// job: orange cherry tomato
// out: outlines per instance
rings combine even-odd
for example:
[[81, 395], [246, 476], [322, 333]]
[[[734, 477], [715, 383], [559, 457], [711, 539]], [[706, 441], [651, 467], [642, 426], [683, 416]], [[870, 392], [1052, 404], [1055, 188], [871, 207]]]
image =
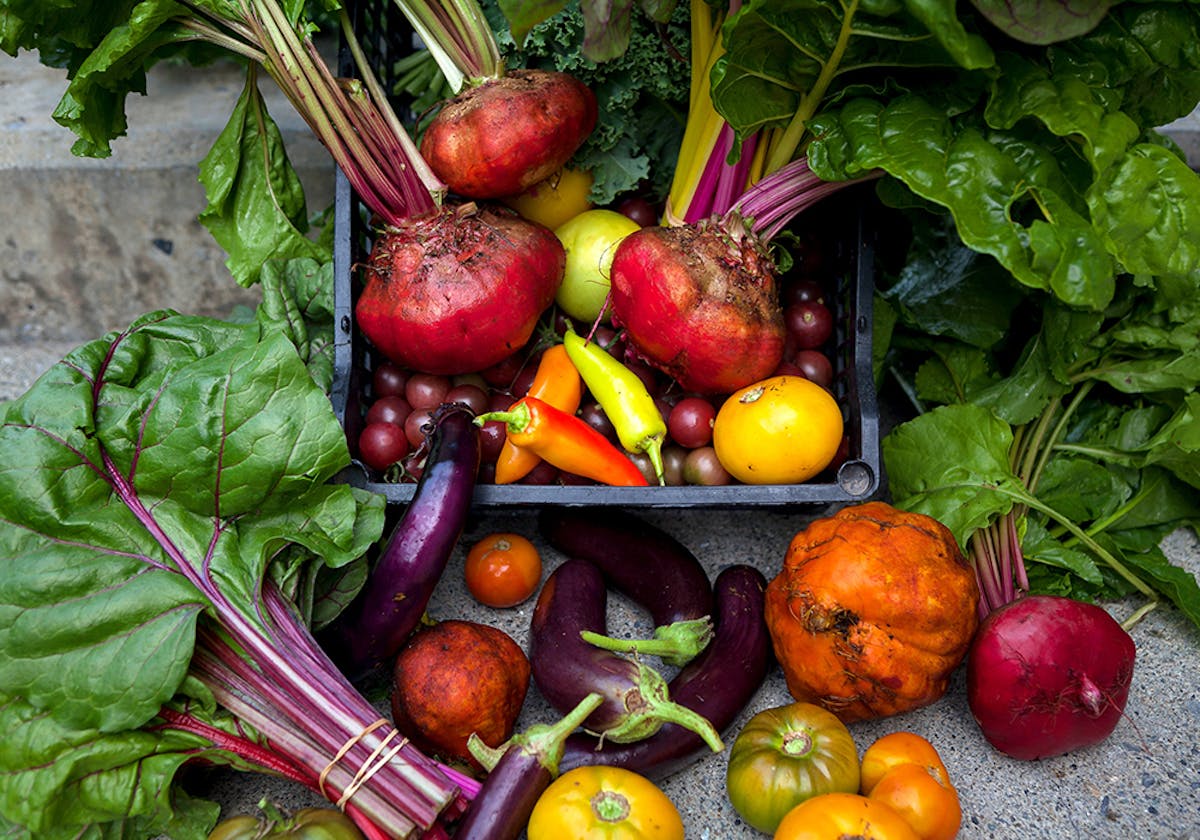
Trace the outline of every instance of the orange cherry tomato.
[[537, 589], [542, 573], [542, 563], [538, 549], [530, 540], [516, 533], [498, 532], [486, 536], [472, 545], [467, 554], [464, 565], [464, 579], [469, 592], [482, 605], [499, 608], [512, 607], [528, 599]]
[[902, 764], [889, 769], [873, 788], [868, 798], [886, 803], [905, 819], [922, 840], [952, 840], [958, 833], [962, 820], [962, 809], [956, 789], [947, 782], [943, 774], [919, 764]]
[[949, 774], [936, 748], [925, 738], [915, 733], [904, 731], [898, 731], [880, 737], [867, 748], [862, 757], [860, 776], [860, 792], [864, 795], [869, 795], [874, 787], [887, 772], [898, 765], [915, 764], [922, 766], [935, 775], [942, 784], [950, 786]]
[[921, 840], [901, 815], [884, 802], [856, 794], [835, 792], [816, 796], [799, 803], [784, 816], [773, 836], [773, 840], [843, 840], [848, 837], [857, 840]]
[[781, 375], [769, 378], [739, 390], [728, 397], [719, 409], [713, 425], [713, 446], [719, 461], [733, 477], [746, 484], [790, 484], [803, 482], [815, 476], [831, 463], [841, 444], [844, 432], [843, 412], [834, 397], [824, 388], [800, 376]]

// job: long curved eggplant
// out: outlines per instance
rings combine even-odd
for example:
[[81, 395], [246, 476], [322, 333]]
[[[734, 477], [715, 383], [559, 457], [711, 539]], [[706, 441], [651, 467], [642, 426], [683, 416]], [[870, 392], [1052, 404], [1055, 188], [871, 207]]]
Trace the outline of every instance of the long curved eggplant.
[[[766, 579], [760, 571], [742, 563], [722, 569], [714, 583], [717, 611], [715, 636], [707, 649], [669, 682], [672, 699], [707, 718], [721, 732], [730, 726], [762, 685], [774, 658], [764, 615]], [[579, 732], [567, 739], [559, 766], [561, 773], [579, 766], [598, 764], [623, 767], [659, 781], [685, 768], [705, 754], [706, 744], [695, 733], [673, 723], [664, 724], [653, 736], [633, 743], [611, 743]]]
[[570, 558], [558, 566], [545, 581], [533, 611], [529, 639], [532, 677], [544, 698], [561, 713], [566, 714], [593, 691], [602, 697], [602, 704], [585, 720], [584, 727], [611, 742], [635, 741], [653, 734], [669, 721], [700, 734], [715, 752], [724, 748], [719, 736], [704, 717], [670, 700], [666, 678], [646, 664], [592, 645], [581, 636], [583, 630], [602, 635], [606, 629], [607, 587], [598, 567], [585, 560]]
[[333, 624], [322, 643], [351, 679], [364, 675], [392, 658], [418, 625], [435, 588], [462, 533], [471, 506], [480, 460], [480, 441], [472, 410], [458, 404], [445, 404], [435, 412], [429, 450], [421, 477], [405, 512], [392, 531], [374, 566], [362, 591]]
[[639, 654], [658, 656], [672, 665], [684, 665], [698, 654], [712, 638], [713, 588], [701, 563], [689, 549], [664, 531], [625, 511], [601, 508], [545, 508], [539, 513], [538, 524], [541, 535], [551, 546], [570, 557], [587, 560], [598, 567], [609, 585], [647, 610], [656, 626], [653, 640], [628, 640], [588, 635], [588, 642], [616, 651], [635, 651]]

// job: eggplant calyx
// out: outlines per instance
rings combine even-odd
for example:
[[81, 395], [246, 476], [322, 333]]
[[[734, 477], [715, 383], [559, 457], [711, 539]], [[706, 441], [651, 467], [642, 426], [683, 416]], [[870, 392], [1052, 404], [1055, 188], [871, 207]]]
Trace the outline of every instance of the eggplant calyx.
[[711, 616], [696, 619], [682, 620], [655, 628], [652, 639], [624, 639], [584, 630], [580, 635], [588, 643], [605, 650], [658, 657], [665, 663], [675, 666], [683, 666], [696, 657], [711, 642], [714, 632]]
[[725, 748], [719, 734], [708, 719], [692, 709], [670, 700], [668, 682], [658, 671], [638, 661], [638, 684], [627, 693], [626, 706], [629, 711], [623, 721], [599, 733], [602, 742], [608, 740], [617, 743], [632, 743], [652, 736], [666, 723], [672, 723], [690, 730], [701, 737], [714, 752], [720, 752]]
[[535, 758], [550, 774], [552, 778], [558, 776], [558, 765], [564, 749], [565, 741], [604, 700], [599, 693], [593, 692], [587, 695], [569, 712], [554, 724], [537, 724], [520, 733], [514, 735], [498, 747], [490, 747], [474, 732], [469, 736], [467, 745], [472, 756], [490, 773], [508, 749], [520, 749], [527, 755]]

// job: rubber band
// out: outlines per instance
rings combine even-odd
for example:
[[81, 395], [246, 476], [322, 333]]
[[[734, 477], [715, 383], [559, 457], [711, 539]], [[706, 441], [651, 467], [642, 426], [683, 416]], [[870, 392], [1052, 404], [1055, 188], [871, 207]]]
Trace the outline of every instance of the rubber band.
[[398, 730], [393, 729], [368, 756], [335, 804], [340, 809], [344, 809], [345, 804], [349, 801], [362, 785], [366, 783], [378, 770], [384, 766], [409, 743], [409, 739], [404, 737], [384, 754], [383, 750], [394, 737], [400, 734]]
[[380, 718], [362, 730], [356, 735], [349, 739], [338, 751], [322, 770], [318, 778], [318, 788], [322, 796], [329, 798], [325, 788], [325, 783], [328, 775], [339, 761], [358, 743], [375, 730], [382, 726], [387, 725], [388, 721], [384, 718]]

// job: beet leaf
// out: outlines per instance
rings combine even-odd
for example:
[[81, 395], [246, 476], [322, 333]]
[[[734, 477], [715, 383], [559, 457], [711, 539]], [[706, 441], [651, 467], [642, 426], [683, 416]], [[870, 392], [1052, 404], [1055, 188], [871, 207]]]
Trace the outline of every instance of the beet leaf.
[[[1194, 337], [1200, 325], [1200, 310], [1195, 305], [1165, 312], [1152, 289], [1130, 283], [1120, 288], [1120, 303], [1104, 314], [1079, 311], [1011, 281], [1001, 290], [972, 278], [971, 262], [954, 257], [969, 250], [960, 242], [918, 233], [912, 247], [924, 250], [924, 262], [910, 260], [910, 269], [939, 273], [937, 284], [957, 306], [932, 314], [923, 304], [920, 277], [909, 277], [881, 291], [882, 300], [898, 314], [887, 361], [889, 374], [906, 383], [918, 415], [897, 425], [881, 446], [891, 492], [899, 506], [928, 514], [947, 524], [976, 566], [986, 614], [1025, 592], [1066, 595], [1084, 600], [1135, 595], [1147, 608], [1165, 599], [1200, 626], [1200, 586], [1194, 576], [1167, 561], [1158, 544], [1168, 532], [1200, 523], [1200, 397], [1200, 358]], [[991, 302], [1001, 308], [1003, 329], [997, 329]], [[1012, 295], [1023, 294], [1020, 307], [1013, 306]]]

